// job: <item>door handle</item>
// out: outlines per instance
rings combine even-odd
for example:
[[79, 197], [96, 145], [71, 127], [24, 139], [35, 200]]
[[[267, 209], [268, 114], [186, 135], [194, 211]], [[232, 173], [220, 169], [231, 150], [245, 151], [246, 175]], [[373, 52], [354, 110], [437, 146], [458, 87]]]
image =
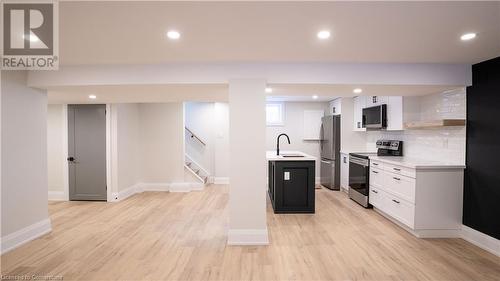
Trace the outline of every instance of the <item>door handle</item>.
[[72, 162], [76, 161], [75, 160], [75, 158], [73, 157], [69, 157], [68, 156], [67, 161]]

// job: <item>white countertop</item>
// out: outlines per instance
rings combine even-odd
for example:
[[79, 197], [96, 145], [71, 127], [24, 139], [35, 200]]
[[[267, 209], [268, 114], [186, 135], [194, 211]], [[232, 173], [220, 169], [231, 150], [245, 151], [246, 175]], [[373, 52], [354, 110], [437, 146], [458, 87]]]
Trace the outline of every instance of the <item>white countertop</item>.
[[377, 151], [358, 150], [341, 150], [340, 153], [343, 154], [357, 153], [360, 154], [372, 154], [376, 155], [377, 153]]
[[[305, 153], [298, 151], [290, 151], [280, 150], [280, 156], [276, 155], [276, 151], [266, 151], [266, 157], [268, 161], [315, 161], [317, 157], [314, 157]], [[288, 154], [296, 154], [304, 156], [302, 157], [284, 157], [281, 155], [285, 155]]]
[[462, 164], [453, 163], [442, 161], [429, 160], [414, 158], [407, 157], [385, 156], [379, 156], [373, 155], [375, 156], [369, 156], [369, 159], [395, 165], [416, 169], [464, 169], [466, 166]]

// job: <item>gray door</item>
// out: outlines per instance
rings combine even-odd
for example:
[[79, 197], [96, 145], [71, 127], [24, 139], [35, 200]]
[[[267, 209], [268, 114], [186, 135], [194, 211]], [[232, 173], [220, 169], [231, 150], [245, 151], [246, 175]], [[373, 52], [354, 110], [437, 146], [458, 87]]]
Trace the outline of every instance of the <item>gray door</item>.
[[91, 200], [98, 201], [107, 200], [106, 171], [106, 105], [68, 105], [68, 153], [69, 175], [69, 200]]

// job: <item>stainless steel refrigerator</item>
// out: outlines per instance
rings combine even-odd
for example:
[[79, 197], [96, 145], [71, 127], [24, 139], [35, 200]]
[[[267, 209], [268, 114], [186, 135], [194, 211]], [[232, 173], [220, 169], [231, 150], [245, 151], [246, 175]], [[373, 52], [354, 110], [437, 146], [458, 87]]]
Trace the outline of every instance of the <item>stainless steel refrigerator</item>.
[[320, 176], [320, 184], [332, 190], [340, 190], [340, 119], [340, 115], [330, 115], [322, 118], [320, 146], [321, 153]]

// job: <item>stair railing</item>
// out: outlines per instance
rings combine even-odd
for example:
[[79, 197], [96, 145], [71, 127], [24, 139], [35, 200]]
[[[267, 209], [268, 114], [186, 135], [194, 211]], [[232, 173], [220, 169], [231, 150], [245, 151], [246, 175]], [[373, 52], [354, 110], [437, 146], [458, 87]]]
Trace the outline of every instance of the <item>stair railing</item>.
[[185, 127], [185, 129], [191, 136], [191, 138], [193, 138], [197, 140], [199, 142], [204, 146], [206, 146], [206, 143], [199, 137], [195, 134], [187, 127]]

